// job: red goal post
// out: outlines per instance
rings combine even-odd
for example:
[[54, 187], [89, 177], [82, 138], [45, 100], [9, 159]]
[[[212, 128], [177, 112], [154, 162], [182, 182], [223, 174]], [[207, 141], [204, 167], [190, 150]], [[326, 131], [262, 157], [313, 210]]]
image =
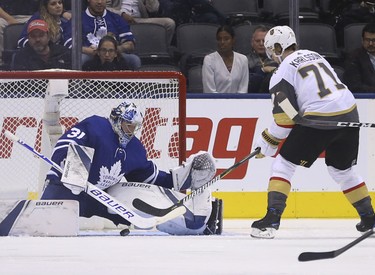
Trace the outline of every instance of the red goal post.
[[48, 71], [18, 72], [0, 72], [0, 123], [1, 127], [0, 140], [0, 171], [1, 175], [0, 198], [35, 199], [39, 197], [42, 189], [45, 175], [49, 168], [42, 161], [36, 160], [32, 154], [15, 145], [4, 136], [5, 129], [12, 132], [46, 156], [51, 156], [53, 147], [59, 136], [66, 130], [82, 119], [94, 115], [108, 117], [112, 108], [118, 105], [125, 99], [131, 99], [143, 113], [144, 121], [141, 131], [138, 132], [138, 136], [144, 145], [148, 154], [148, 158], [153, 160], [161, 170], [167, 170], [178, 165], [185, 158], [186, 146], [185, 130], [186, 108], [186, 80], [180, 72], [92, 72], [70, 71]]

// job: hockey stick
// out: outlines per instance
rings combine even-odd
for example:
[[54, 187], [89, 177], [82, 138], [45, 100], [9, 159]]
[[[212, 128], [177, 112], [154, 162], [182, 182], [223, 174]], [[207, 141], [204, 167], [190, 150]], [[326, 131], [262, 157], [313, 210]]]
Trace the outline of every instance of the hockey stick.
[[157, 208], [147, 203], [142, 200], [137, 198], [133, 200], [133, 206], [137, 208], [137, 209], [154, 216], [163, 216], [177, 208], [184, 206], [184, 203], [189, 200], [196, 196], [196, 195], [201, 193], [210, 186], [216, 182], [224, 177], [232, 171], [250, 159], [260, 153], [260, 148], [256, 148], [253, 152], [248, 155], [243, 159], [225, 170], [220, 174], [215, 177], [200, 187], [194, 190], [189, 194], [177, 202], [173, 205], [165, 209]]
[[370, 230], [364, 234], [340, 249], [335, 250], [326, 252], [304, 252], [299, 255], [298, 260], [302, 262], [309, 261], [324, 259], [329, 259], [334, 258], [338, 256], [357, 244], [363, 240], [369, 237], [374, 234], [374, 230]]
[[[132, 210], [129, 209], [133, 209], [120, 202], [108, 194], [91, 183], [87, 181], [87, 190], [84, 191], [90, 196], [105, 206], [131, 223], [140, 228], [147, 229], [154, 227], [155, 225], [163, 223], [167, 221], [185, 213], [186, 209], [185, 207], [177, 207], [173, 209], [164, 215], [156, 217], [143, 217], [138, 214]], [[8, 131], [5, 131], [4, 135], [9, 139], [21, 145], [46, 162], [62, 173], [63, 169], [57, 164], [47, 157], [38, 152], [33, 148], [27, 144], [22, 140], [13, 134]]]
[[300, 124], [306, 126], [310, 126], [343, 127], [352, 127], [357, 128], [355, 127], [375, 128], [375, 123], [348, 122], [325, 121], [317, 120], [312, 120], [302, 117], [292, 105], [289, 100], [283, 92], [278, 92], [275, 97], [276, 100], [281, 108], [289, 118], [291, 118], [296, 124]]

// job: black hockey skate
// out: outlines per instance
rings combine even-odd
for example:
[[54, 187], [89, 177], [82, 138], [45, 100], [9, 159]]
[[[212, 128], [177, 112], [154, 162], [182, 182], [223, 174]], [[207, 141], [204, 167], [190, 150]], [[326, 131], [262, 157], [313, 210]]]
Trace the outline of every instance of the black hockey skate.
[[365, 232], [373, 228], [374, 228], [375, 222], [375, 215], [373, 214], [369, 214], [371, 215], [365, 215], [361, 216], [361, 221], [356, 225], [356, 229], [360, 232]]
[[207, 223], [207, 226], [203, 233], [205, 235], [221, 235], [222, 231], [223, 223], [223, 203], [221, 199], [219, 199], [215, 198], [215, 199], [212, 203], [212, 211], [209, 219]]
[[257, 221], [253, 222], [251, 235], [252, 237], [257, 238], [271, 239], [275, 237], [275, 231], [279, 229], [281, 216], [281, 212], [278, 210], [273, 208], [269, 208], [266, 213], [265, 217]]

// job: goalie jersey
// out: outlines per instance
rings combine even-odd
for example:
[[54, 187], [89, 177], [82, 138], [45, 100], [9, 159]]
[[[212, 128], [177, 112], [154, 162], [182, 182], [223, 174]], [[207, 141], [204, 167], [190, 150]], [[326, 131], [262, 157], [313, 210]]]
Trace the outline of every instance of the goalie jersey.
[[[89, 147], [95, 150], [93, 160], [89, 174], [89, 182], [103, 190], [119, 182], [124, 177], [129, 181], [149, 183], [169, 188], [173, 188], [173, 182], [170, 174], [159, 170], [153, 162], [147, 159], [146, 150], [138, 138], [133, 137], [124, 149], [120, 147], [118, 136], [114, 132], [108, 119], [100, 116], [92, 116], [80, 122], [60, 137], [53, 151], [52, 160], [63, 168], [68, 148], [69, 143], [73, 143]], [[47, 179], [54, 181], [59, 181], [62, 174], [52, 167], [47, 175]]]
[[[286, 95], [296, 110], [303, 116], [310, 119], [338, 121], [343, 121], [358, 122], [359, 118], [354, 96], [348, 88], [342, 83], [329, 63], [319, 54], [315, 52], [307, 50], [298, 50], [287, 56], [273, 75], [270, 81], [270, 91], [271, 95], [275, 94], [281, 90]], [[277, 124], [283, 127], [291, 127], [294, 123], [281, 109], [276, 103], [273, 110], [274, 117]]]

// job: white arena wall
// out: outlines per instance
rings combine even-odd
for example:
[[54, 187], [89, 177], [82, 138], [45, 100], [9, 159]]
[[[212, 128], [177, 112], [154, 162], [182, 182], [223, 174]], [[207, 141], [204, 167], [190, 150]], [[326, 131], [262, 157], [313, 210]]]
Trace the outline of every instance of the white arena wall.
[[[226, 98], [221, 95], [195, 95], [189, 94], [187, 101], [186, 111], [187, 119], [186, 123], [187, 151], [187, 156], [200, 150], [206, 150], [213, 154], [216, 160], [218, 169], [225, 169], [241, 159], [252, 151], [254, 142], [264, 128], [268, 127], [272, 119], [271, 110], [272, 106], [269, 97], [263, 94], [260, 99], [247, 95], [237, 95]], [[331, 180], [325, 167], [324, 160], [320, 159], [309, 169], [300, 167], [297, 172], [292, 182], [292, 189], [284, 217], [357, 217], [355, 212], [341, 193], [340, 187]], [[252, 159], [247, 163], [235, 170], [213, 186], [216, 196], [224, 199], [224, 217], [229, 218], [247, 218], [263, 216], [266, 208], [266, 193], [272, 158]], [[375, 129], [367, 128], [361, 128], [359, 157], [356, 169], [363, 177], [373, 195], [375, 194], [375, 171], [374, 167], [375, 149]], [[375, 101], [371, 98], [357, 98], [361, 122], [375, 122]], [[10, 192], [13, 188], [14, 182], [1, 182], [0, 192]], [[21, 148], [14, 148], [18, 154], [29, 154]], [[15, 174], [22, 172], [14, 170]]]

